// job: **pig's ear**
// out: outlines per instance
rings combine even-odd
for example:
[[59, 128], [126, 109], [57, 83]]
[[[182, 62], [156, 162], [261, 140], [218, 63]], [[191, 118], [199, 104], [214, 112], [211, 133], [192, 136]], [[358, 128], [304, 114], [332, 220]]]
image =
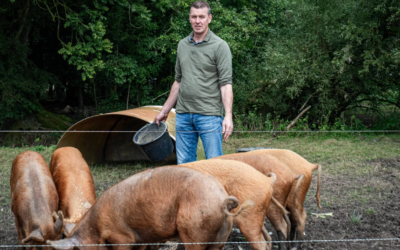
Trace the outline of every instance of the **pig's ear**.
[[91, 208], [92, 204], [91, 204], [87, 201], [86, 201], [83, 206], [83, 214], [84, 214]]
[[43, 243], [44, 241], [44, 239], [40, 230], [41, 229], [37, 229], [33, 231], [32, 231], [30, 235], [26, 238], [22, 240], [22, 243], [25, 244], [30, 243], [28, 242]]
[[76, 224], [74, 223], [64, 223], [64, 232], [63, 232], [66, 237], [68, 237], [71, 232], [74, 228]]
[[53, 215], [54, 225], [54, 230], [57, 234], [61, 234], [63, 229], [64, 221], [64, 219], [62, 211], [58, 211], [58, 213], [54, 212], [53, 211], [52, 217]]
[[73, 249], [75, 245], [72, 241], [71, 239], [65, 239], [61, 240], [55, 241], [48, 240], [47, 239], [46, 244], [51, 246], [56, 249], [64, 250]]

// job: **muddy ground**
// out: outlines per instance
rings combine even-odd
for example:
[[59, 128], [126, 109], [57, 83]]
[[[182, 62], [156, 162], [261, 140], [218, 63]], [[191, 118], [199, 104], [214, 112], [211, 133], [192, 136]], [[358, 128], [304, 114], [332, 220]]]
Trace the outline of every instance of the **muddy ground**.
[[[400, 182], [400, 157], [386, 159], [380, 159], [361, 163], [369, 166], [369, 172], [361, 174], [334, 175], [322, 172], [322, 191], [321, 200], [322, 210], [318, 210], [315, 200], [316, 184], [316, 175], [314, 177], [304, 205], [307, 212], [307, 219], [305, 231], [305, 240], [355, 239], [382, 238], [400, 238], [400, 196], [399, 192]], [[363, 241], [359, 242], [340, 242], [302, 243], [302, 249], [351, 249], [355, 250], [362, 249], [400, 249], [400, 241]], [[17, 243], [17, 235], [13, 221], [13, 216], [11, 212], [9, 202], [3, 202], [10, 197], [0, 197], [2, 205], [0, 215], [0, 245], [12, 245]], [[228, 241], [233, 242], [243, 242], [243, 244], [227, 244], [224, 249], [235, 249], [244, 250], [251, 249], [239, 231], [234, 229]], [[96, 186], [98, 194], [114, 183], [104, 183]], [[268, 222], [266, 222], [268, 231], [272, 233], [272, 239], [277, 240], [276, 234]], [[3, 183], [1, 187], [1, 194], [9, 193], [9, 186]], [[339, 163], [326, 162], [323, 168], [335, 168]], [[334, 216], [318, 217], [310, 213], [333, 213]], [[277, 249], [277, 245], [273, 244], [273, 249]]]

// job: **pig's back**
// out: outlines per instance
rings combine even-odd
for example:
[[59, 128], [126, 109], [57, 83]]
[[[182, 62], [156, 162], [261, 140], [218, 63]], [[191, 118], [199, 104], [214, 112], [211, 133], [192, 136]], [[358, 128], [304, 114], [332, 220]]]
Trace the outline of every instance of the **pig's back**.
[[179, 166], [191, 168], [200, 171], [210, 174], [218, 180], [230, 195], [236, 196], [241, 204], [242, 203], [249, 199], [254, 200], [258, 199], [260, 197], [265, 197], [266, 194], [271, 195], [271, 184], [272, 178], [269, 178], [252, 167], [242, 162], [231, 160], [223, 160], [212, 159], [200, 161], [179, 165]]
[[10, 181], [12, 193], [11, 202], [12, 209], [16, 217], [20, 217], [25, 227], [29, 227], [28, 223], [34, 225], [36, 221], [38, 224], [52, 223], [51, 213], [58, 210], [58, 195], [48, 167], [44, 159], [38, 152], [26, 151], [17, 156], [13, 162], [12, 168], [12, 172]]
[[145, 232], [138, 241], [145, 241], [147, 237], [153, 237], [157, 234], [161, 238], [168, 238], [177, 233], [176, 222], [179, 210], [186, 209], [194, 216], [198, 216], [199, 212], [204, 214], [221, 213], [223, 202], [228, 196], [219, 182], [211, 176], [188, 168], [172, 167], [161, 167], [139, 173], [115, 185], [104, 192], [97, 200], [95, 204], [81, 222], [90, 219], [100, 219], [101, 223], [95, 223], [100, 226], [103, 233], [111, 228], [110, 223], [117, 224], [122, 228], [129, 231], [140, 232]]
[[244, 153], [245, 154], [253, 154], [274, 156], [285, 164], [291, 169], [293, 173], [300, 175], [302, 174], [306, 176], [307, 178], [310, 174], [311, 169], [315, 168], [316, 163], [315, 165], [309, 162], [304, 158], [298, 154], [290, 150], [280, 149], [262, 149], [260, 150], [256, 150]]
[[96, 199], [94, 181], [89, 166], [83, 158], [78, 149], [71, 147], [66, 147], [55, 150], [50, 163], [50, 167], [55, 184], [56, 185], [60, 200], [60, 210], [62, 210], [66, 219], [73, 223], [77, 222], [83, 216], [85, 203], [88, 202], [93, 205]]
[[245, 153], [236, 153], [234, 154], [230, 154], [217, 157], [214, 159], [227, 160], [233, 160], [242, 162], [252, 167], [265, 175], [271, 172], [275, 173], [277, 177], [275, 185], [282, 186], [291, 185], [295, 176], [289, 167], [277, 158], [271, 155], [243, 154]]

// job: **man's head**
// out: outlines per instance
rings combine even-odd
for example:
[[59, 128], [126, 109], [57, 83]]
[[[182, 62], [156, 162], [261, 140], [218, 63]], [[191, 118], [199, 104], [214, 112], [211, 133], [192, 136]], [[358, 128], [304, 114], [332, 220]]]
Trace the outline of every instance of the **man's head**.
[[211, 11], [210, 6], [207, 2], [201, 1], [197, 1], [191, 4], [189, 18], [193, 31], [198, 35], [200, 35], [208, 31], [208, 26], [212, 19]]

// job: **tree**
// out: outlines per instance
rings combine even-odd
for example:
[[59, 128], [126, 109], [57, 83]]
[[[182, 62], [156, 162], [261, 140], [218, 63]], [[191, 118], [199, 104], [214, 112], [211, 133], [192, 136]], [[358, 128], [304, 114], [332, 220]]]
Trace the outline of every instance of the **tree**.
[[382, 1], [346, 1], [342, 0], [326, 1], [319, 1], [303, 0], [301, 1], [287, 1], [274, 26], [270, 27], [264, 50], [253, 65], [255, 70], [251, 73], [253, 84], [249, 87], [253, 102], [266, 112], [274, 112], [284, 117], [289, 117], [293, 118], [304, 108], [311, 104], [310, 120], [324, 122], [327, 118], [331, 123], [345, 111], [357, 107], [375, 109], [377, 105], [391, 104], [399, 107], [399, 70], [398, 66], [400, 2], [388, 0]]

